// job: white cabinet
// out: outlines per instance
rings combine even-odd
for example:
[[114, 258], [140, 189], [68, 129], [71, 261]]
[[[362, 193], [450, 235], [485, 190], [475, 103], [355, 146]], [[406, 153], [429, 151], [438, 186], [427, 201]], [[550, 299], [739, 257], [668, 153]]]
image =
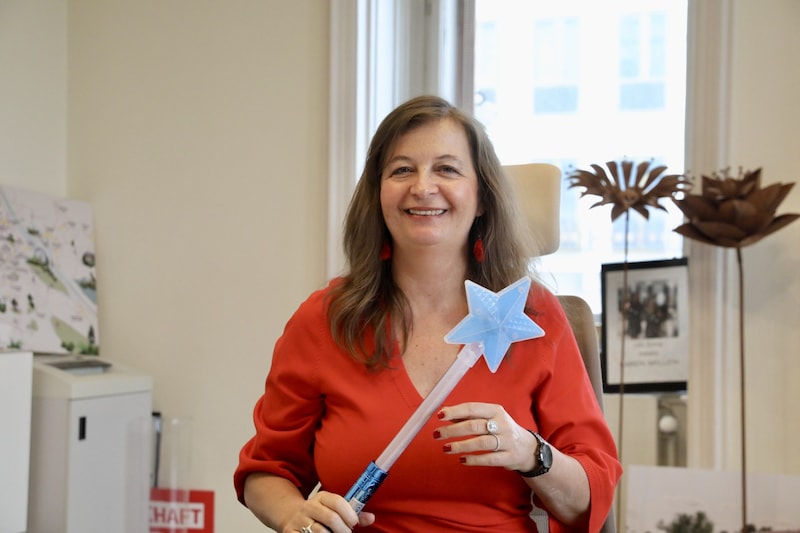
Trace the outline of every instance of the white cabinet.
[[147, 505], [150, 480], [150, 429], [152, 404], [152, 381], [150, 377], [115, 364], [107, 368], [93, 367], [57, 368], [52, 365], [53, 360], [38, 358], [34, 364], [30, 496], [28, 520], [30, 531], [61, 533], [138, 533], [147, 531]]
[[31, 398], [33, 354], [28, 352], [0, 352], [0, 533], [18, 533], [27, 531], [28, 486], [31, 424]]

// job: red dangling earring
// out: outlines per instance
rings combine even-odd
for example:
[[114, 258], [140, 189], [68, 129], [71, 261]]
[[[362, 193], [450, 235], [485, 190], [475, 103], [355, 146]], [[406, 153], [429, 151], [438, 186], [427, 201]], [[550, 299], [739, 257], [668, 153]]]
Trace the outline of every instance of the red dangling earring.
[[379, 257], [381, 261], [386, 261], [390, 259], [392, 255], [392, 249], [388, 241], [384, 241], [381, 248]]
[[473, 254], [475, 258], [478, 263], [483, 263], [485, 256], [483, 242], [482, 238], [479, 235], [473, 246]]

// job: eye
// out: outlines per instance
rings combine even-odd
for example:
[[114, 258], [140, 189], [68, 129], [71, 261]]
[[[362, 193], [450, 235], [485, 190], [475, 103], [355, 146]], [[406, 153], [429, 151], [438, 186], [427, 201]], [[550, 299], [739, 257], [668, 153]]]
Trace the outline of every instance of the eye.
[[451, 165], [441, 165], [439, 168], [439, 172], [446, 174], [459, 175], [460, 175], [460, 173], [459, 169]]
[[391, 170], [389, 174], [391, 176], [401, 176], [412, 172], [414, 170], [409, 166], [401, 166]]

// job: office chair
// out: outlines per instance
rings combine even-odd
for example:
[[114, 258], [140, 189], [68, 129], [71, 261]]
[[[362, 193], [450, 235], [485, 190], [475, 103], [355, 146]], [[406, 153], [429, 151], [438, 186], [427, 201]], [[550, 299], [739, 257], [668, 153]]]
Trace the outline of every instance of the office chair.
[[[515, 188], [521, 206], [529, 227], [543, 255], [554, 253], [560, 246], [560, 208], [561, 170], [554, 165], [541, 163], [532, 163], [519, 165], [509, 165], [504, 167]], [[593, 313], [587, 302], [579, 296], [571, 295], [557, 295], [570, 324], [599, 404], [603, 409], [602, 380], [598, 337]], [[613, 506], [600, 533], [617, 533]]]

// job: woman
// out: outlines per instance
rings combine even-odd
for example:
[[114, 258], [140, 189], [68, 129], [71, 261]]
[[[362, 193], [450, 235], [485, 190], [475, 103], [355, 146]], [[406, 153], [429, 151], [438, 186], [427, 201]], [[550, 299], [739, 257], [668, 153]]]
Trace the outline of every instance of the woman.
[[[460, 346], [444, 343], [444, 337], [468, 312], [464, 281], [468, 279], [496, 292], [528, 274], [533, 250], [527, 243], [512, 191], [487, 135], [478, 122], [438, 97], [422, 96], [402, 104], [384, 119], [371, 142], [365, 166], [346, 216], [344, 242], [350, 272], [309, 297], [296, 311], [276, 345], [264, 393], [255, 408], [256, 435], [243, 447], [234, 480], [239, 499], [265, 524], [280, 532], [364, 531], [387, 532], [517, 532], [538, 531], [530, 515], [532, 501], [547, 513], [550, 530], [598, 531], [608, 513], [620, 471], [615, 446], [591, 387], [570, 328], [556, 298], [539, 284], [532, 285], [525, 310], [546, 333], [542, 338], [514, 343], [495, 374], [481, 361], [471, 368], [396, 462], [363, 511], [357, 514], [343, 496], [388, 444], [455, 359]], [[306, 499], [319, 480], [322, 488]]]

